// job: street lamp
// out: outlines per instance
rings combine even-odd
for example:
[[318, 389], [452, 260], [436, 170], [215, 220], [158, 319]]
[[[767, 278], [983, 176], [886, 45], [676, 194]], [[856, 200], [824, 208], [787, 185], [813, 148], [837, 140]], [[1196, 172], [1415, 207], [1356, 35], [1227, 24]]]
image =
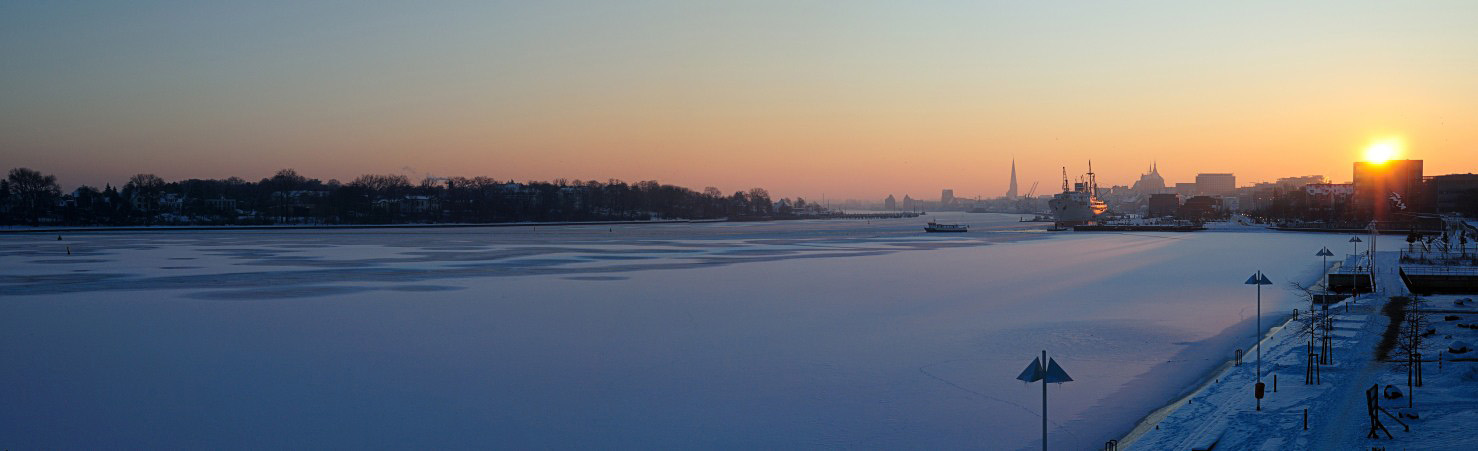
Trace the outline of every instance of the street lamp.
[[[1357, 236], [1353, 236], [1347, 241], [1353, 243], [1354, 249], [1354, 255], [1359, 256], [1358, 248], [1359, 244], [1363, 241]], [[1357, 261], [1358, 263], [1358, 258]]]
[[1260, 410], [1260, 401], [1264, 392], [1264, 385], [1261, 381], [1261, 346], [1260, 341], [1262, 333], [1260, 322], [1261, 315], [1260, 300], [1261, 285], [1270, 285], [1273, 283], [1259, 270], [1247, 280], [1244, 284], [1251, 284], [1256, 285], [1257, 293], [1257, 304], [1256, 325], [1258, 342], [1256, 343], [1257, 349], [1256, 386], [1255, 386], [1256, 410]]
[[1321, 270], [1323, 274], [1324, 289], [1326, 296], [1329, 292], [1328, 271], [1329, 268], [1327, 264], [1327, 257], [1335, 255], [1326, 247], [1324, 247], [1315, 255], [1323, 257], [1323, 266]]
[[1047, 358], [1046, 351], [1043, 349], [1041, 358], [1035, 359], [1016, 379], [1029, 383], [1038, 381], [1042, 382], [1043, 407], [1042, 412], [1042, 438], [1043, 450], [1047, 451], [1047, 383], [1061, 383], [1073, 381], [1071, 377], [1059, 366], [1055, 360]]

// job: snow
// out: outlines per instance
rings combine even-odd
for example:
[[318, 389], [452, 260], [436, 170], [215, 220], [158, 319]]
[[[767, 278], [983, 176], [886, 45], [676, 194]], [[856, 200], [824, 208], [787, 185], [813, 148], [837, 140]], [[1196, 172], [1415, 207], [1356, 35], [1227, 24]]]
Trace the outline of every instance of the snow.
[[[1188, 390], [1256, 337], [1254, 291], [1241, 281], [1260, 268], [1276, 283], [1262, 290], [1263, 327], [1271, 327], [1299, 305], [1284, 283], [1318, 279], [1318, 248], [1344, 244], [1345, 235], [1276, 233], [1250, 227], [1191, 233], [1046, 233], [1013, 215], [935, 214], [900, 220], [381, 230], [297, 230], [130, 232], [0, 236], [0, 422], [0, 448], [98, 448], [510, 447], [775, 448], [1028, 448], [1040, 445], [1040, 386], [1013, 379], [1044, 348], [1076, 381], [1049, 387], [1052, 446], [1097, 448], [1128, 431], [1138, 419]], [[970, 233], [936, 237], [920, 230], [929, 219], [972, 224]]]
[[[1345, 301], [1330, 307], [1334, 320], [1332, 364], [1322, 366], [1314, 385], [1304, 384], [1305, 359], [1309, 336], [1293, 327], [1278, 327], [1261, 343], [1265, 349], [1262, 381], [1270, 385], [1259, 411], [1251, 392], [1257, 376], [1254, 365], [1227, 366], [1216, 372], [1212, 380], [1146, 419], [1123, 441], [1124, 449], [1185, 449], [1211, 440], [1220, 449], [1478, 449], [1478, 437], [1469, 432], [1478, 412], [1472, 407], [1478, 404], [1478, 361], [1447, 361], [1440, 365], [1429, 360], [1424, 366], [1426, 384], [1408, 393], [1405, 384], [1406, 370], [1373, 359], [1374, 349], [1389, 321], [1380, 311], [1389, 295], [1408, 295], [1395, 273], [1397, 253], [1380, 251], [1376, 260], [1382, 269], [1378, 283], [1390, 292]], [[1443, 295], [1423, 297], [1424, 308], [1437, 315], [1432, 324], [1437, 331], [1429, 344], [1428, 358], [1463, 338], [1478, 335], [1474, 329], [1458, 327], [1465, 319], [1478, 318], [1478, 307], [1454, 302], [1465, 296]], [[1407, 397], [1379, 401], [1393, 416], [1414, 411], [1419, 418], [1403, 418], [1411, 430], [1382, 414], [1381, 419], [1392, 436], [1366, 437], [1370, 424], [1365, 403], [1366, 388], [1393, 386]], [[1272, 391], [1273, 376], [1281, 377], [1277, 393]], [[1406, 409], [1408, 397], [1414, 397], [1417, 409]], [[1444, 321], [1442, 317], [1459, 312], [1459, 320]]]

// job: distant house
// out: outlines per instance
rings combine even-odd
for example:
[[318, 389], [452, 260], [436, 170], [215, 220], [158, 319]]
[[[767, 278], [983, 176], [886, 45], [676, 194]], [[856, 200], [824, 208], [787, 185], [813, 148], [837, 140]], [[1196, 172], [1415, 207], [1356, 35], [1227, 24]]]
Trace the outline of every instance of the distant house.
[[234, 212], [237, 208], [237, 201], [233, 199], [229, 199], [222, 197], [215, 199], [208, 199], [204, 201], [207, 207], [213, 210], [228, 212]]
[[420, 195], [409, 195], [398, 198], [386, 198], [377, 200], [373, 202], [374, 208], [395, 213], [420, 214], [435, 211], [440, 208], [440, 201], [436, 197]]
[[185, 201], [185, 197], [181, 195], [173, 193], [166, 193], [159, 197], [158, 204], [159, 208], [164, 211], [179, 212], [183, 207]]
[[400, 207], [402, 212], [413, 213], [425, 213], [435, 210], [439, 202], [435, 197], [417, 195], [415, 196], [406, 196], [401, 200]]

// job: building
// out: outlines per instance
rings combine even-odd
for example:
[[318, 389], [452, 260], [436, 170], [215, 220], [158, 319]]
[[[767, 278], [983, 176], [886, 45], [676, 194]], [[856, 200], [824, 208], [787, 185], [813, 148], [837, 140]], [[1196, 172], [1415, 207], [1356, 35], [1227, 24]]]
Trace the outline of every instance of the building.
[[1198, 193], [1196, 183], [1183, 183], [1176, 183], [1174, 189], [1174, 193], [1187, 197], [1197, 195]]
[[884, 209], [890, 211], [894, 210], [898, 210], [898, 206], [897, 201], [893, 195], [889, 194], [887, 198], [884, 201]]
[[1235, 196], [1223, 196], [1221, 198], [1223, 209], [1228, 212], [1235, 212], [1240, 211], [1240, 198]]
[[1456, 174], [1437, 176], [1432, 178], [1429, 183], [1430, 190], [1433, 194], [1435, 205], [1439, 213], [1449, 213], [1456, 212], [1470, 215], [1478, 214], [1478, 174]]
[[1164, 179], [1157, 171], [1157, 164], [1152, 164], [1147, 173], [1141, 175], [1140, 179], [1133, 184], [1132, 190], [1142, 195], [1149, 195], [1161, 193], [1165, 190], [1166, 186]]
[[1235, 175], [1231, 173], [1203, 173], [1196, 176], [1196, 182], [1197, 194], [1217, 196], [1225, 196], [1234, 194], [1236, 185]]
[[1354, 184], [1321, 183], [1306, 184], [1302, 187], [1306, 193], [1312, 198], [1330, 198], [1334, 199], [1347, 198], [1354, 194]]
[[1180, 196], [1176, 194], [1166, 193], [1158, 193], [1149, 195], [1147, 206], [1147, 217], [1162, 217], [1175, 216], [1180, 206]]
[[237, 209], [237, 201], [233, 199], [229, 199], [224, 197], [220, 197], [215, 199], [206, 199], [205, 203], [208, 208], [218, 211], [233, 212]]
[[954, 201], [954, 194], [952, 189], [943, 189], [941, 195], [941, 206], [946, 207], [952, 205]]
[[1279, 188], [1289, 191], [1297, 189], [1312, 184], [1321, 184], [1326, 183], [1322, 175], [1308, 175], [1310, 176], [1289, 177], [1281, 178], [1276, 181], [1275, 185]]
[[1393, 215], [1397, 212], [1420, 209], [1418, 204], [1423, 186], [1423, 160], [1391, 160], [1383, 162], [1355, 162], [1353, 174], [1354, 193], [1352, 198], [1355, 208], [1378, 220], [1391, 220]]
[[1179, 219], [1184, 219], [1196, 221], [1203, 221], [1215, 219], [1223, 217], [1222, 212], [1223, 208], [1222, 199], [1218, 197], [1206, 196], [1195, 196], [1186, 200], [1177, 211], [1176, 217]]

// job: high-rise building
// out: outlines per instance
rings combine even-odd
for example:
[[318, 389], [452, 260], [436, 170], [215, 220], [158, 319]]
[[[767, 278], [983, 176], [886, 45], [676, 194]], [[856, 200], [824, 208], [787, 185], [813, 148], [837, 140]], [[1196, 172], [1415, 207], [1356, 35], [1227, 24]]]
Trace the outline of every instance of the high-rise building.
[[1235, 191], [1235, 175], [1230, 173], [1204, 173], [1196, 175], [1196, 187], [1200, 194], [1216, 196], [1224, 196], [1233, 194]]
[[897, 201], [893, 195], [889, 194], [887, 198], [884, 201], [884, 206], [885, 210], [897, 210], [898, 208]]
[[1010, 181], [1006, 197], [1009, 200], [1017, 200], [1018, 196], [1018, 186], [1016, 170], [1014, 159], [1013, 158], [1011, 165]]
[[941, 206], [947, 206], [953, 204], [954, 198], [954, 194], [952, 189], [943, 189], [941, 196]]
[[1419, 202], [1419, 197], [1422, 186], [1423, 160], [1390, 160], [1383, 162], [1355, 162], [1353, 175], [1354, 197], [1356, 208], [1370, 213], [1375, 220], [1392, 220], [1395, 213], [1417, 209], [1413, 202]]

